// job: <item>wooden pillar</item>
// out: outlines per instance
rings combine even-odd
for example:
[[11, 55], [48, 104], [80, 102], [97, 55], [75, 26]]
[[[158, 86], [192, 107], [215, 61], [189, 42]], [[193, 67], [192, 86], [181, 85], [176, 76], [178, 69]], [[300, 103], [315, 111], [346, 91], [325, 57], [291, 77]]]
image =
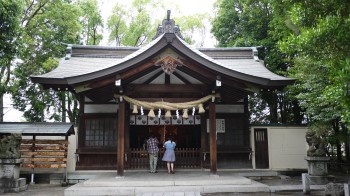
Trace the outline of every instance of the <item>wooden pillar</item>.
[[125, 137], [124, 139], [125, 131], [125, 102], [121, 102], [119, 103], [118, 116], [118, 140], [117, 159], [117, 172], [118, 176], [124, 176], [124, 151], [125, 153], [124, 146], [125, 148], [124, 143]]
[[126, 169], [130, 168], [130, 157], [127, 156], [129, 156], [130, 146], [130, 124], [128, 119], [130, 119], [130, 105], [129, 103], [125, 103], [125, 109], [126, 107], [125, 114], [125, 125], [124, 130], [125, 128], [124, 137], [124, 142], [125, 150], [124, 148], [126, 154], [127, 154], [125, 162], [125, 165]]
[[[32, 151], [32, 153], [33, 153], [31, 157], [32, 159], [31, 165], [32, 164], [34, 166], [34, 160], [33, 162], [35, 156], [35, 154], [34, 156], [36, 141], [36, 135], [33, 135]], [[30, 184], [33, 184], [31, 185], [35, 184], [34, 179], [34, 167], [33, 167], [32, 166], [31, 180]]]
[[[79, 99], [79, 108], [78, 125], [78, 144], [77, 151], [84, 146], [85, 146], [85, 114], [85, 96], [81, 94], [78, 95]], [[79, 158], [79, 153], [78, 156]], [[78, 164], [77, 162], [76, 165]]]
[[210, 102], [209, 107], [209, 126], [210, 134], [209, 132], [210, 140], [210, 164], [211, 164], [210, 168], [211, 174], [214, 174], [214, 176], [217, 172], [217, 145], [216, 136], [217, 138], [216, 131], [216, 106], [214, 102]]
[[207, 142], [206, 137], [207, 136], [206, 127], [204, 126], [205, 120], [205, 115], [201, 115], [201, 158], [200, 156], [201, 160], [201, 168], [204, 168], [205, 166], [205, 160], [206, 154], [208, 150]]

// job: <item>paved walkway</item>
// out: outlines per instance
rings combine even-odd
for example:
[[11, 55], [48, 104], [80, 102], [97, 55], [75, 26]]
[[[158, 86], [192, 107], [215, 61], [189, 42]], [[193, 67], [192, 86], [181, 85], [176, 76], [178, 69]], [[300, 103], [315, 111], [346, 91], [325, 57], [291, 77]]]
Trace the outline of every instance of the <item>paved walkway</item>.
[[[31, 196], [46, 196], [95, 195], [125, 195], [148, 196], [191, 196], [204, 195], [208, 196], [215, 195], [302, 195], [301, 176], [291, 178], [287, 176], [282, 176], [252, 178], [253, 180], [241, 176], [236, 172], [218, 172], [218, 175], [211, 176], [209, 172], [187, 171], [179, 171], [172, 175], [165, 172], [160, 172], [156, 174], [151, 174], [143, 172], [126, 172], [124, 178], [116, 177], [115, 172], [102, 175], [78, 184], [66, 187], [62, 187], [58, 185], [40, 184], [30, 185], [27, 191], [15, 194], [14, 192], [6, 195]], [[311, 195], [323, 195], [324, 186], [311, 185]]]

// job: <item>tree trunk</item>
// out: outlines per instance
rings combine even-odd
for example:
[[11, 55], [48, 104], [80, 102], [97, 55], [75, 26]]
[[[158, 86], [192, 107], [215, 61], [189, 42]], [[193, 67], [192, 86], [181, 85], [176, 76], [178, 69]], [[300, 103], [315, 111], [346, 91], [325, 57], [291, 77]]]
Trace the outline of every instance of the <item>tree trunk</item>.
[[340, 120], [336, 119], [333, 124], [334, 132], [335, 132], [336, 140], [337, 161], [339, 163], [341, 163], [342, 154], [341, 151], [341, 145], [339, 139], [339, 130], [340, 132], [339, 125], [339, 121]]
[[270, 112], [270, 123], [278, 123], [278, 114], [277, 109], [278, 111], [277, 100], [277, 96], [275, 92], [269, 91], [267, 92], [265, 92], [263, 96], [268, 104]]
[[299, 102], [294, 100], [293, 102], [292, 100], [292, 108], [293, 118], [293, 122], [296, 124], [301, 124], [303, 120], [303, 116], [301, 106], [300, 108]]
[[345, 156], [346, 162], [349, 162], [350, 160], [350, 154], [349, 145], [349, 141], [348, 136], [349, 138], [348, 130], [347, 126], [342, 123], [341, 122], [342, 131], [345, 136], [346, 140], [344, 141], [345, 145]]
[[0, 122], [3, 122], [4, 118], [3, 120], [4, 114], [4, 109], [3, 100], [4, 94], [0, 94]]
[[66, 92], [62, 92], [61, 100], [62, 104], [62, 122], [66, 122]]

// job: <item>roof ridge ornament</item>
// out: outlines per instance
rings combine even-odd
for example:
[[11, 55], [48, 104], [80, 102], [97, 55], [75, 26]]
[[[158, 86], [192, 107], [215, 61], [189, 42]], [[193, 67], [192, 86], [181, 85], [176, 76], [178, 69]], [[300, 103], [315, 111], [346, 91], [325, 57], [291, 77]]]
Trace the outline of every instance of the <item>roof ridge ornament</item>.
[[169, 22], [170, 18], [171, 10], [167, 10], [167, 19]]
[[153, 40], [160, 36], [161, 35], [167, 33], [174, 34], [178, 36], [179, 37], [184, 40], [180, 32], [180, 29], [178, 25], [175, 25], [175, 21], [172, 19], [170, 19], [171, 10], [167, 10], [167, 18], [163, 20], [162, 25], [158, 25], [157, 31], [155, 37], [154, 36]]

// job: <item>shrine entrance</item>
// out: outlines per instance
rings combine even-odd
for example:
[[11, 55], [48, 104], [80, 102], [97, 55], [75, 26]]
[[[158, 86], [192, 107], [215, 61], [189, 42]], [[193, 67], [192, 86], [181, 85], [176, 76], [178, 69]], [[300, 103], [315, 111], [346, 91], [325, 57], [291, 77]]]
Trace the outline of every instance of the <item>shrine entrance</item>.
[[166, 168], [166, 164], [161, 159], [163, 155], [162, 145], [167, 135], [171, 134], [173, 137], [173, 139], [176, 143], [176, 147], [175, 151], [176, 155], [176, 168], [200, 168], [201, 166], [200, 154], [201, 154], [201, 125], [131, 125], [130, 128], [130, 149], [128, 155], [128, 160], [125, 162], [129, 169], [145, 169], [149, 168], [149, 162], [148, 155], [145, 143], [148, 138], [149, 134], [152, 133], [156, 136], [160, 143], [160, 151], [158, 157], [158, 168]]

